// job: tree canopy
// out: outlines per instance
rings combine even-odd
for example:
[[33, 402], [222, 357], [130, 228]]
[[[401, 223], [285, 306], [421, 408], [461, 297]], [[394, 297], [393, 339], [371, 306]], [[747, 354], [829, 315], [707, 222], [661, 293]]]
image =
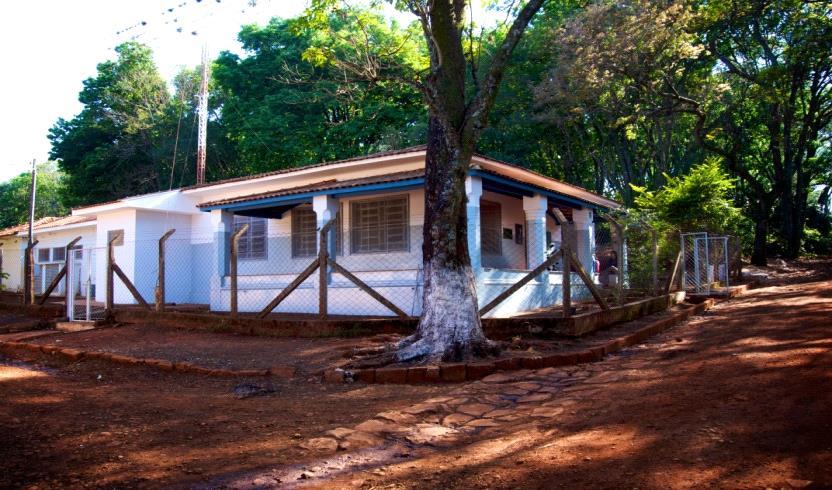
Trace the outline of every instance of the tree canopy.
[[[635, 205], [638, 194], [630, 184], [652, 193], [706, 161], [722, 168], [737, 183], [728, 196], [753, 221], [755, 262], [761, 263], [770, 252], [794, 257], [805, 243], [804, 230], [809, 225], [812, 243], [820, 243], [817, 234], [828, 234], [832, 176], [830, 150], [832, 100], [832, 3], [790, 0], [659, 2], [655, 0], [555, 0], [546, 2], [504, 64], [501, 86], [475, 149]], [[430, 101], [417, 82], [430, 70], [430, 53], [419, 20], [405, 26], [384, 17], [376, 4], [358, 9], [332, 9], [337, 2], [317, 2], [320, 7], [294, 19], [275, 19], [263, 26], [243, 26], [239, 35], [245, 54], [221, 53], [212, 63], [207, 171], [209, 180], [404, 147], [426, 142]], [[102, 62], [79, 94], [84, 109], [72, 119], [57, 121], [50, 133], [52, 153], [65, 177], [57, 202], [71, 206], [187, 185], [194, 181], [195, 137], [195, 93], [200, 69], [184, 69], [169, 86], [158, 73], [148, 47], [132, 42], [118, 46], [116, 59]], [[460, 32], [467, 67], [462, 86], [468, 98], [482, 84], [510, 26], [482, 27], [467, 19]], [[522, 3], [507, 8], [516, 15]]]

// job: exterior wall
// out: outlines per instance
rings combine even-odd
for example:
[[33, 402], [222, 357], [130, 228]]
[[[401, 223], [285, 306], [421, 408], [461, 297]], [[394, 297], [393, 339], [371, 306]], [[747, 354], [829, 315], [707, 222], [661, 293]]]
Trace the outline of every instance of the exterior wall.
[[192, 281], [191, 269], [192, 249], [190, 245], [191, 219], [189, 215], [144, 211], [146, 210], [136, 210], [136, 232], [135, 257], [133, 269], [129, 271], [123, 267], [124, 271], [131, 279], [146, 302], [151, 303], [155, 300], [155, 290], [158, 272], [158, 239], [171, 228], [177, 231], [166, 241], [166, 273], [165, 300], [169, 303], [191, 303], [194, 287], [199, 288], [199, 283]]
[[[548, 271], [543, 273], [541, 279], [531, 281], [490, 311], [485, 314], [485, 318], [504, 318], [513, 316], [520, 312], [526, 312], [540, 308], [550, 307], [562, 303], [562, 289], [563, 273], [558, 271]], [[510, 271], [493, 270], [485, 272], [478, 278], [477, 285], [478, 302], [480, 307], [485, 305], [522, 278], [527, 273], [520, 271]], [[573, 301], [591, 299], [591, 294], [578, 275], [573, 273], [571, 284], [571, 293]]]
[[0, 253], [2, 253], [2, 272], [8, 274], [8, 277], [2, 280], [3, 290], [8, 291], [18, 292], [23, 290], [23, 276], [25, 245], [25, 240], [21, 238], [13, 236], [0, 239]]
[[[341, 211], [342, 245], [335, 255], [338, 263], [375, 289], [406, 312], [416, 315], [420, 313], [421, 290], [418, 286], [422, 244], [422, 224], [424, 220], [424, 190], [416, 190], [379, 193], [342, 199], [338, 204]], [[279, 219], [268, 220], [268, 236], [267, 259], [238, 260], [238, 305], [241, 312], [260, 311], [284, 288], [313, 261], [316, 257], [292, 257], [291, 244], [292, 210]], [[408, 251], [389, 253], [351, 253], [350, 232], [351, 220], [350, 205], [357, 200], [408, 195], [409, 230]], [[330, 314], [388, 315], [392, 313], [339, 274], [332, 274], [328, 297]], [[274, 312], [318, 313], [318, 275], [316, 272], [276, 308]], [[211, 310], [226, 311], [230, 308], [229, 279], [226, 274], [227, 266], [223, 266], [222, 276], [215, 279], [215, 289], [211, 297]]]
[[[114, 211], [98, 214], [97, 219], [94, 259], [95, 282], [95, 300], [99, 302], [106, 302], [107, 241], [108, 231], [115, 230], [124, 230], [124, 245], [114, 246], [114, 258], [116, 262], [129, 278], [135, 270], [136, 246], [136, 209], [120, 209]], [[116, 278], [114, 282], [114, 303], [119, 304], [135, 304], [134, 298], [120, 280]]]
[[[37, 282], [34, 289], [38, 293], [43, 292], [48, 286], [54, 274], [62, 268], [66, 261], [52, 261], [45, 263], [41, 263], [38, 258], [38, 250], [48, 248], [64, 247], [74, 239], [80, 236], [81, 240], [75, 245], [87, 249], [95, 244], [95, 225], [91, 224], [88, 226], [52, 231], [45, 230], [41, 231], [35, 231], [34, 236], [38, 241], [34, 251], [35, 259], [35, 267], [41, 270], [36, 272]], [[85, 253], [79, 261], [73, 258], [72, 275], [71, 279], [79, 287], [86, 282], [75, 266], [78, 263], [82, 264], [82, 271], [85, 264], [89, 269], [88, 262], [91, 258]], [[52, 294], [56, 295], [65, 295], [65, 284], [63, 280]], [[21, 246], [25, 251], [25, 241], [21, 241]], [[47, 269], [51, 269], [52, 274], [46, 273]], [[22, 289], [23, 280], [19, 283]]]
[[[502, 229], [501, 231], [502, 254], [500, 256], [488, 255], [482, 255], [482, 267], [488, 269], [500, 269], [523, 270], [527, 269], [526, 250], [526, 241], [528, 237], [524, 236], [523, 243], [517, 244], [514, 239], [508, 239], [502, 238]], [[483, 191], [481, 200], [499, 203], [501, 207], [501, 227], [511, 229], [514, 234], [515, 225], [519, 224], [523, 227], [524, 235], [527, 235], [525, 214], [523, 208], [523, 200], [487, 191]]]

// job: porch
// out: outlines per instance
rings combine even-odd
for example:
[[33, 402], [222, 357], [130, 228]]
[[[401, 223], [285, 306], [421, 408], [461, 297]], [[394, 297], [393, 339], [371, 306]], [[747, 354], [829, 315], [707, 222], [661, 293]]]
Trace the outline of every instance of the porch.
[[[421, 314], [422, 280], [422, 227], [424, 220], [423, 171], [413, 171], [370, 178], [323, 182], [292, 189], [200, 204], [201, 209], [210, 213], [214, 236], [212, 243], [215, 269], [208, 283], [211, 311], [229, 311], [232, 301], [231, 236], [246, 226], [238, 241], [236, 287], [238, 312], [261, 312], [283, 291], [292, 290], [269, 312], [313, 314], [321, 312], [321, 281], [326, 281], [326, 313], [331, 315], [388, 316], [394, 313], [357, 284], [354, 277], [410, 317]], [[469, 249], [476, 279], [480, 307], [488, 303], [547, 259], [548, 254], [561, 247], [561, 226], [552, 210], [557, 209], [572, 222], [575, 231], [572, 246], [585, 270], [593, 271], [593, 210], [587, 203], [488, 173], [472, 171], [466, 181]], [[558, 261], [485, 315], [489, 317], [504, 317], [561, 303], [563, 275]], [[327, 264], [323, 273], [304, 274], [319, 256], [322, 245], [333, 260], [353, 278]], [[574, 277], [573, 300], [589, 297], [588, 291]], [[318, 231], [332, 220], [332, 226], [322, 241]]]

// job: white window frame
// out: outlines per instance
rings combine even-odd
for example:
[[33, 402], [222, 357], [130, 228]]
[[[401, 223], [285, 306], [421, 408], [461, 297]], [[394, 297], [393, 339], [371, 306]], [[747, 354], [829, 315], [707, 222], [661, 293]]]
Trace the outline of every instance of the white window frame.
[[[409, 194], [400, 194], [360, 200], [355, 200], [350, 202], [350, 218], [349, 222], [350, 240], [350, 254], [355, 255], [387, 253], [409, 253], [410, 249], [410, 215]], [[400, 247], [391, 248], [387, 235], [390, 224], [387, 222], [386, 207], [381, 208], [382, 212], [381, 221], [378, 225], [380, 232], [384, 237], [379, 239], [384, 245], [374, 249], [365, 249], [361, 246], [359, 234], [361, 232], [356, 227], [359, 220], [357, 216], [359, 206], [371, 203], [381, 203], [402, 200], [404, 203], [404, 221], [403, 225], [404, 229], [404, 233], [403, 242]]]
[[[291, 254], [292, 258], [314, 257], [318, 254], [317, 245], [318, 240], [317, 225], [317, 218], [316, 214], [312, 208], [308, 206], [297, 206], [291, 210]], [[308, 220], [311, 213], [311, 229], [300, 230], [299, 226], [303, 224], [300, 220], [304, 219]], [[311, 249], [308, 248], [310, 244], [306, 242], [311, 236]]]
[[[249, 224], [248, 230], [239, 238], [238, 247], [238, 260], [249, 261], [260, 261], [268, 259], [268, 219], [264, 218], [239, 215], [234, 215], [233, 222], [233, 229], [235, 232], [245, 224]], [[251, 246], [252, 240], [263, 239], [263, 245], [262, 251], [252, 251]], [[260, 233], [259, 226], [255, 226], [255, 222], [263, 224], [262, 229], [262, 234]]]

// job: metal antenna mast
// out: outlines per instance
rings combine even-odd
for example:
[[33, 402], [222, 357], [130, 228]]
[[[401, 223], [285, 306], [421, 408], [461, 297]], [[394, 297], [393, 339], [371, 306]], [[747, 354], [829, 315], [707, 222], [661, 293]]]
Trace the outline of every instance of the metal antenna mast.
[[205, 180], [206, 149], [207, 145], [207, 128], [208, 106], [208, 88], [209, 70], [208, 53], [207, 46], [204, 46], [202, 53], [202, 76], [199, 95], [198, 106], [198, 138], [197, 157], [196, 180], [196, 184], [203, 184]]

